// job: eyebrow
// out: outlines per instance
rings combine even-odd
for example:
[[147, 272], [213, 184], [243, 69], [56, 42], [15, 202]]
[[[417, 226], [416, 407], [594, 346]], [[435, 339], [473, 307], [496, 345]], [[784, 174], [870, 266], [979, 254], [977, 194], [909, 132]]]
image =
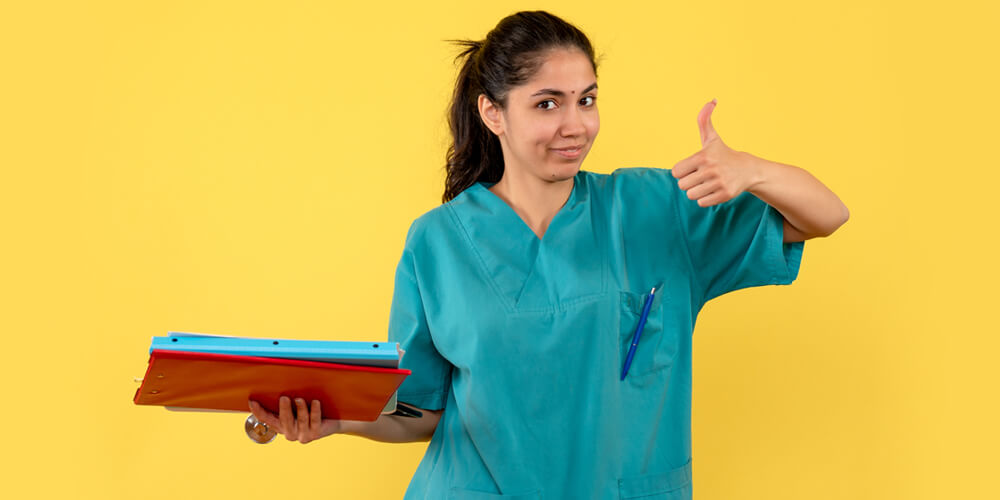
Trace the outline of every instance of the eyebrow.
[[[544, 88], [531, 95], [531, 97], [542, 95], [553, 95], [559, 97], [564, 97], [565, 95], [564, 91], [548, 88]], [[597, 83], [595, 82], [588, 86], [588, 87], [581, 91], [581, 95], [590, 91], [590, 90], [597, 89]]]

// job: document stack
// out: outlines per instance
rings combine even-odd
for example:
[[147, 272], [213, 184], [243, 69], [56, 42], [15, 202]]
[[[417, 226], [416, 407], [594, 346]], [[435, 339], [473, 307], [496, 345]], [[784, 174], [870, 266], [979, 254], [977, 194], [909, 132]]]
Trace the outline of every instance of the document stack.
[[377, 342], [292, 340], [284, 339], [238, 337], [176, 332], [164, 337], [153, 337], [149, 353], [148, 369], [134, 397], [134, 404], [163, 406], [174, 410], [249, 411], [248, 400], [253, 399], [270, 411], [278, 413], [278, 401], [281, 396], [320, 401], [324, 418], [367, 421], [374, 421], [382, 414], [396, 412], [396, 391], [411, 371], [398, 368], [402, 353], [397, 343]]

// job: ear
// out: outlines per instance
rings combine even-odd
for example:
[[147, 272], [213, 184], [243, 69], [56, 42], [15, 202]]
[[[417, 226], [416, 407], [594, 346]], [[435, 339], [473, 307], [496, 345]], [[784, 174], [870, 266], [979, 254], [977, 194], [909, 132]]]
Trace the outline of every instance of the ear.
[[478, 98], [478, 107], [480, 116], [484, 123], [496, 136], [502, 136], [504, 126], [502, 112], [494, 103], [487, 98], [485, 94], [480, 94]]

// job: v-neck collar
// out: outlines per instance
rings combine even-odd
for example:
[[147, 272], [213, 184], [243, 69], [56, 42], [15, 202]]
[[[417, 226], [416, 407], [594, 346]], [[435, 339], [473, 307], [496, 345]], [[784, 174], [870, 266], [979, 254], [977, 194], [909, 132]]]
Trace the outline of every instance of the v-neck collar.
[[580, 188], [583, 171], [579, 171], [572, 180], [573, 184], [570, 194], [566, 201], [553, 217], [542, 237], [538, 236], [527, 223], [508, 203], [489, 189], [497, 183], [478, 182], [469, 188], [469, 195], [478, 198], [481, 203], [491, 208], [497, 215], [504, 215], [508, 220], [511, 216], [539, 243], [546, 242], [552, 239], [549, 235], [556, 223], [566, 212], [571, 212], [577, 201], [577, 194]]
[[550, 310], [562, 302], [605, 291], [607, 282], [606, 250], [603, 244], [606, 225], [602, 217], [595, 218], [591, 211], [589, 173], [581, 171], [574, 178], [574, 186], [566, 202], [555, 215], [541, 240], [508, 204], [488, 189], [489, 183], [475, 183], [446, 205], [480, 264], [485, 276], [508, 312]]

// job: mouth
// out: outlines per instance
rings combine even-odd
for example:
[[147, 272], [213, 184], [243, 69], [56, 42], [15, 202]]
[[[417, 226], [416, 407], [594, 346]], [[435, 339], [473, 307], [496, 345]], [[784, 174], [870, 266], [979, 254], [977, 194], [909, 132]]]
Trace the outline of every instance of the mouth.
[[567, 159], [576, 159], [581, 155], [584, 144], [563, 148], [554, 148], [551, 150], [560, 156]]

